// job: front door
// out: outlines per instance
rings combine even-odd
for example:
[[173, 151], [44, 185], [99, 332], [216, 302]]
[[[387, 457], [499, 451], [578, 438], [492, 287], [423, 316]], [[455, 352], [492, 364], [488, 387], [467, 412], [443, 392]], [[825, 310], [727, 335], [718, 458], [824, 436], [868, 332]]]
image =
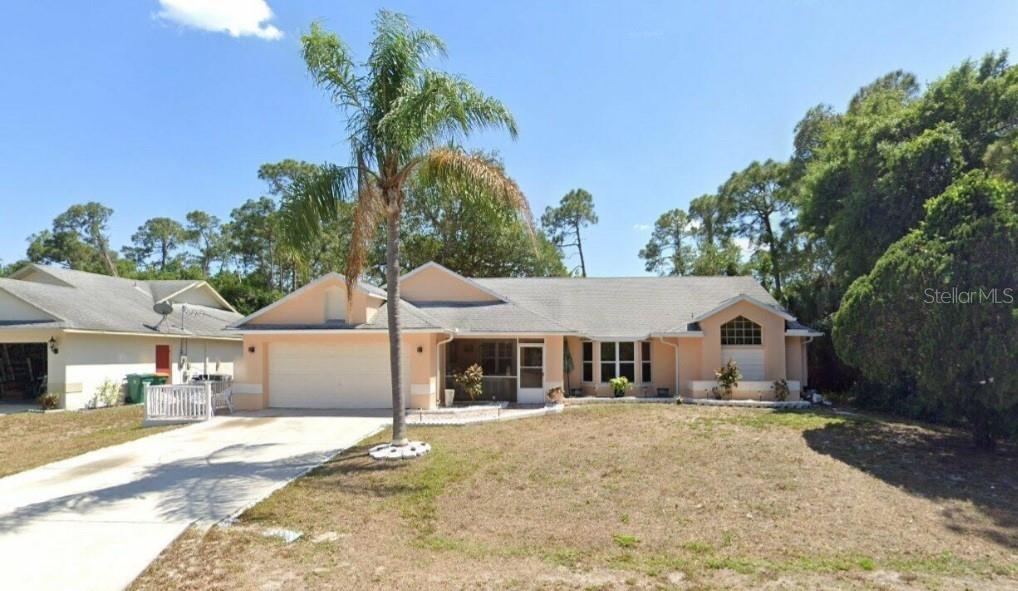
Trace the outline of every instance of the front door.
[[161, 375], [170, 376], [172, 372], [170, 357], [171, 350], [169, 345], [156, 345], [155, 353], [156, 361], [156, 369], [155, 373]]
[[518, 354], [518, 392], [517, 401], [522, 404], [541, 404], [545, 403], [544, 380], [544, 346], [540, 343], [520, 343]]

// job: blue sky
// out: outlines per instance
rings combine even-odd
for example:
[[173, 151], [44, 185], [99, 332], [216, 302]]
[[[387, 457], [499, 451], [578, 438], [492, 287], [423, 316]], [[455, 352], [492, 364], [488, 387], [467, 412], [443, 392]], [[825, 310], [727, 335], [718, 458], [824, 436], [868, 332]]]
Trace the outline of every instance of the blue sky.
[[261, 0], [231, 0], [237, 8], [218, 15], [201, 11], [202, 0], [106, 0], [102, 2], [8, 2], [0, 50], [0, 260], [9, 263], [24, 256], [27, 235], [49, 226], [53, 217], [73, 203], [96, 199], [113, 208], [112, 243], [120, 248], [144, 219], [204, 209], [225, 219], [234, 206], [264, 191], [255, 173], [259, 164], [292, 157], [317, 162], [347, 160], [343, 118], [309, 81], [299, 55], [299, 35], [317, 18], [342, 36], [359, 55], [366, 55], [373, 15], [380, 6], [402, 12], [447, 40], [450, 56], [439, 66], [465, 77], [509, 106], [521, 126], [516, 143], [496, 133], [475, 136], [473, 145], [499, 150], [538, 214], [574, 186], [592, 192], [601, 222], [587, 233], [587, 262], [592, 275], [643, 275], [637, 254], [658, 214], [715, 189], [733, 171], [756, 159], [788, 157], [793, 127], [810, 106], [823, 102], [842, 108], [856, 88], [893, 69], [903, 68], [930, 82], [964, 59], [1016, 45], [1018, 3], [1012, 2], [590, 2], [376, 2], [268, 0], [270, 19]]

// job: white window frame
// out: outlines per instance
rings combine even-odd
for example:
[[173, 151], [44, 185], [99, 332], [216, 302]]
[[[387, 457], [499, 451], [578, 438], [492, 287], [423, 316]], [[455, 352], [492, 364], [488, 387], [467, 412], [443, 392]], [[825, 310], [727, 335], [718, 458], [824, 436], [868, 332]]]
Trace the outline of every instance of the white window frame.
[[[633, 364], [633, 378], [632, 383], [637, 383], [637, 367], [640, 363], [638, 341], [622, 340], [624, 341], [600, 341], [596, 343], [598, 355], [598, 368], [605, 364], [614, 363], [615, 369], [615, 377], [621, 375], [621, 368], [622, 364]], [[634, 349], [632, 360], [620, 360], [620, 343], [631, 343]], [[603, 345], [614, 345], [614, 360], [602, 360], [601, 349]], [[599, 377], [600, 383], [605, 384], [609, 383], [601, 371]]]
[[[721, 346], [744, 347], [759, 347], [763, 346], [763, 327], [758, 323], [742, 315], [740, 315], [721, 324], [719, 328]], [[725, 343], [726, 336], [731, 336], [735, 342]], [[743, 326], [739, 328], [727, 328], [734, 327], [741, 322]], [[755, 339], [757, 336], [760, 342], [747, 342]], [[725, 334], [731, 330], [734, 334]]]
[[[652, 349], [653, 346], [651, 341], [647, 340], [648, 341], [639, 341], [639, 352], [638, 356], [639, 362], [639, 376], [641, 384], [646, 384], [653, 383], [653, 368], [651, 367]], [[651, 379], [647, 381], [644, 371], [645, 365], [651, 374]], [[644, 359], [643, 350], [643, 346], [647, 344], [647, 349], [648, 355]]]
[[[595, 349], [597, 351], [597, 344], [595, 341], [585, 340], [581, 342], [581, 383], [586, 384], [590, 384], [595, 383], [595, 375], [594, 371], [595, 367], [595, 363], [593, 358]], [[586, 364], [590, 364], [591, 369], [590, 376], [590, 380], [584, 379], [584, 372]], [[585, 357], [584, 353], [585, 347], [583, 347], [588, 344], [590, 345], [591, 355], [589, 359]]]

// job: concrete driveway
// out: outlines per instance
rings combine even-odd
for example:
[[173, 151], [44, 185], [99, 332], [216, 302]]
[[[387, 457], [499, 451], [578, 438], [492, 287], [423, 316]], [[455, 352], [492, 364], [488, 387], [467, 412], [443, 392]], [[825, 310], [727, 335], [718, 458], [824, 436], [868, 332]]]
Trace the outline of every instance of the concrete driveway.
[[92, 452], [0, 479], [0, 588], [13, 590], [124, 589], [161, 551], [194, 522], [206, 526], [239, 513], [302, 474], [389, 424], [388, 412], [302, 414], [297, 412], [268, 411], [241, 416], [223, 417]]

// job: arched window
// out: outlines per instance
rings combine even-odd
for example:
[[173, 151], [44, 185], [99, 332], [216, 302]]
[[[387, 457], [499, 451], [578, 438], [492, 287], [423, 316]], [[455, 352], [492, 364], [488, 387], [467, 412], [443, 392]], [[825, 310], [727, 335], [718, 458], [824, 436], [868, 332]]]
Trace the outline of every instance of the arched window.
[[762, 345], [762, 333], [760, 325], [742, 316], [739, 316], [721, 325], [721, 345]]

